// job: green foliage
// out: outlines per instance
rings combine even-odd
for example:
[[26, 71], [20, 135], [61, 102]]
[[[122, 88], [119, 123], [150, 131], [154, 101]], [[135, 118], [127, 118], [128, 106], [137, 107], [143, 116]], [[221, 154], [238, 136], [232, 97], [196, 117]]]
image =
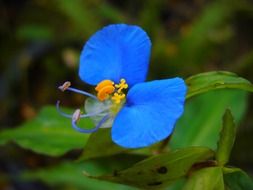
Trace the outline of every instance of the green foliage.
[[[218, 135], [220, 131], [220, 119], [225, 109], [229, 107], [234, 115], [237, 123], [240, 121], [246, 109], [247, 101], [247, 95], [244, 91], [226, 90], [216, 90], [217, 89], [229, 88], [234, 89], [240, 89], [249, 91], [253, 91], [253, 85], [247, 80], [229, 72], [219, 71], [203, 73], [189, 77], [186, 81], [188, 88], [187, 98], [193, 97], [185, 106], [185, 110], [184, 114], [177, 124], [170, 143], [172, 148], [177, 148], [191, 146], [206, 146], [216, 150], [216, 144], [218, 139]], [[199, 95], [206, 92], [208, 92], [207, 94]], [[215, 89], [216, 91], [210, 92]]]
[[170, 142], [170, 147], [174, 149], [174, 148], [178, 148], [190, 146], [205, 146], [209, 147], [214, 150], [216, 150], [217, 144], [222, 123], [221, 122], [221, 118], [223, 114], [225, 109], [229, 108], [234, 115], [237, 124], [241, 120], [247, 107], [247, 95], [244, 91], [230, 90], [226, 90], [217, 90], [203, 94], [193, 98], [186, 102], [184, 114], [177, 123]]
[[[89, 136], [87, 135], [81, 134], [75, 131], [71, 128], [71, 124], [69, 120], [59, 115], [54, 106], [49, 106], [43, 108], [36, 118], [23, 124], [23, 125], [14, 129], [10, 129], [0, 132], [0, 144], [4, 144], [10, 141], [14, 141], [22, 147], [25, 148], [30, 149], [35, 152], [52, 156], [58, 156], [62, 155], [68, 151], [78, 148], [82, 148], [85, 144]], [[84, 123], [89, 125], [87, 122]]]
[[216, 159], [218, 162], [218, 164], [223, 166], [224, 165], [228, 162], [230, 155], [231, 150], [234, 144], [236, 133], [236, 125], [235, 125], [233, 117], [230, 111], [230, 110], [227, 109], [223, 117], [223, 126], [220, 135], [220, 140], [218, 141], [218, 145], [216, 153]]
[[85, 170], [92, 170], [92, 172], [98, 173], [107, 171], [107, 169], [102, 167], [94, 162], [90, 161], [91, 162], [84, 162], [80, 163], [68, 162], [66, 161], [50, 168], [46, 168], [35, 171], [30, 171], [24, 172], [22, 176], [21, 175], [21, 179], [26, 180], [33, 180], [38, 179], [46, 183], [55, 188], [58, 187], [57, 189], [61, 189], [64, 187], [68, 187], [72, 189], [74, 186], [74, 189], [93, 189], [100, 190], [109, 189], [130, 190], [134, 190], [134, 188], [129, 187], [117, 184], [114, 184], [109, 182], [99, 181], [92, 179], [91, 179], [84, 177], [83, 172]]
[[195, 95], [212, 90], [226, 88], [240, 89], [248, 91], [253, 92], [253, 85], [247, 80], [243, 78], [239, 77], [235, 74], [230, 72], [222, 71], [212, 71], [214, 72], [210, 72], [198, 74], [190, 77], [186, 79], [186, 83], [189, 89], [188, 88], [187, 98], [189, 98]]
[[124, 184], [134, 186], [145, 189], [161, 187], [167, 186], [170, 184], [183, 177], [187, 174], [191, 167], [194, 163], [204, 161], [213, 156], [214, 154], [210, 149], [202, 147], [195, 147], [182, 149], [177, 150], [151, 157], [138, 163], [131, 167], [125, 170], [116, 172], [112, 175], [107, 175], [95, 177], [96, 176], [91, 176], [87, 174], [88, 177], [110, 181]]

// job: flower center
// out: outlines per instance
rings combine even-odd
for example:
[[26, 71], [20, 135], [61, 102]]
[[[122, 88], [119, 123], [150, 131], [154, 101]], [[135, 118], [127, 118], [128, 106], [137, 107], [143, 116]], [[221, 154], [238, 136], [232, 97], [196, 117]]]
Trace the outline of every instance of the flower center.
[[123, 90], [128, 88], [128, 84], [127, 84], [125, 79], [121, 79], [119, 84], [114, 84], [114, 82], [110, 80], [104, 80], [99, 83], [96, 87], [95, 89], [97, 92], [97, 98], [101, 101], [108, 100], [106, 99], [111, 98], [112, 102], [113, 100], [115, 104], [120, 104], [125, 98], [125, 94], [123, 91]]

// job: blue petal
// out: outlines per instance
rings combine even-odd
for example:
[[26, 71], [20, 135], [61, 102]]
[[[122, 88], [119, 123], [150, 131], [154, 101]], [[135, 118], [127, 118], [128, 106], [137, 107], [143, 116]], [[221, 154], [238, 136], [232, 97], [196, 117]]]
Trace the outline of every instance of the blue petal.
[[125, 105], [117, 115], [113, 124], [112, 131], [112, 138], [114, 142], [121, 146], [128, 148], [136, 148], [148, 146], [164, 139], [171, 134], [178, 118], [182, 115], [184, 108], [184, 104], [186, 92], [187, 89], [183, 79], [179, 78], [160, 80], [137, 84], [131, 88], [127, 96], [127, 100]]
[[103, 28], [97, 32], [89, 39], [85, 45], [81, 54], [80, 62], [79, 75], [83, 81], [92, 85], [95, 85], [102, 81], [102, 80], [109, 79], [117, 83], [119, 82], [121, 78], [125, 78], [130, 87], [136, 83], [145, 81], [149, 63], [150, 52], [151, 44], [150, 40], [145, 31], [143, 31], [140, 27], [131, 25], [121, 24], [113, 24], [115, 25], [110, 25]]

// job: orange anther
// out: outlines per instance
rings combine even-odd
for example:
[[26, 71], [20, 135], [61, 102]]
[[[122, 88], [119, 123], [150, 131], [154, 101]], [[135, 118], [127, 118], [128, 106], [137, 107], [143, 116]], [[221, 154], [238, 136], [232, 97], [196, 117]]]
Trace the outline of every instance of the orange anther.
[[103, 101], [106, 100], [109, 96], [110, 93], [111, 95], [114, 91], [116, 89], [112, 86], [104, 86], [103, 88], [99, 89], [97, 96], [100, 101]]
[[110, 80], [104, 80], [98, 84], [95, 89], [95, 90], [99, 92], [101, 89], [107, 86], [113, 86], [114, 84], [114, 82]]

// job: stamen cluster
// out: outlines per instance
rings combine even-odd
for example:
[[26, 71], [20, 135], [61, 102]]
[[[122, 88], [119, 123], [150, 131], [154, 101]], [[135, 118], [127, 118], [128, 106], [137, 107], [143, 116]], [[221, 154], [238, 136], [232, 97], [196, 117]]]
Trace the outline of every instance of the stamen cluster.
[[102, 101], [106, 100], [110, 98], [117, 104], [121, 103], [121, 101], [125, 99], [125, 94], [123, 91], [123, 90], [128, 88], [128, 84], [127, 84], [125, 79], [121, 79], [119, 84], [114, 84], [114, 82], [110, 80], [104, 80], [99, 83], [96, 87], [95, 89], [97, 92], [97, 98], [101, 101]]

